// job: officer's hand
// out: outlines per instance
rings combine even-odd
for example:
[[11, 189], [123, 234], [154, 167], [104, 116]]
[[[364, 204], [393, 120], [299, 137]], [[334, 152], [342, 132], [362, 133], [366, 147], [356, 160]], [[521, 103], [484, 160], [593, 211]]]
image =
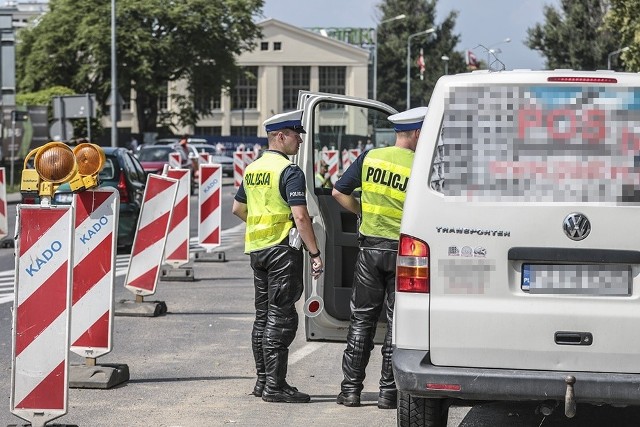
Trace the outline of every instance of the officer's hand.
[[311, 259], [312, 275], [314, 279], [316, 279], [322, 274], [323, 270], [323, 262], [320, 256]]

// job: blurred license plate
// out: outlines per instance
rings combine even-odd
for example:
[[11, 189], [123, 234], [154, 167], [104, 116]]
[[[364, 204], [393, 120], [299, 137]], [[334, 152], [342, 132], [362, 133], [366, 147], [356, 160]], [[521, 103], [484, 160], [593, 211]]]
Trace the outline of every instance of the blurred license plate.
[[71, 204], [72, 202], [73, 194], [71, 193], [62, 193], [58, 194], [54, 194], [53, 203], [56, 204]]
[[631, 266], [610, 264], [600, 265], [552, 264], [523, 264], [521, 289], [532, 294], [570, 294], [604, 296], [631, 296], [632, 276]]

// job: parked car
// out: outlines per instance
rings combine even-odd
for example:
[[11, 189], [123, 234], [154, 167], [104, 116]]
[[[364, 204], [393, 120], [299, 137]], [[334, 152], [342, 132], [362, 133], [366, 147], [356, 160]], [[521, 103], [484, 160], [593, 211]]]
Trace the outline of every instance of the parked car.
[[169, 164], [169, 154], [171, 153], [178, 152], [181, 156], [181, 167], [192, 169], [191, 163], [182, 150], [176, 150], [175, 147], [164, 145], [152, 145], [148, 146], [143, 146], [136, 155], [146, 173], [161, 173], [165, 165]]
[[[117, 238], [117, 247], [131, 249], [135, 235], [146, 182], [146, 175], [140, 163], [127, 149], [120, 147], [103, 147], [106, 158], [104, 166], [99, 175], [99, 188], [112, 187], [118, 190], [120, 197], [120, 203]], [[53, 197], [52, 204], [70, 204], [73, 196], [68, 183], [60, 185]]]
[[208, 144], [191, 144], [190, 147], [195, 151], [196, 155], [202, 152], [210, 154], [212, 158], [212, 163], [221, 164], [222, 168], [223, 175], [233, 177], [234, 171], [234, 163], [233, 158], [223, 155], [218, 154], [215, 146]]
[[191, 194], [195, 194], [197, 190], [197, 160], [189, 157], [179, 145], [152, 145], [150, 146], [143, 146], [139, 151], [137, 156], [142, 166], [146, 173], [152, 173], [161, 174], [165, 165], [169, 164], [169, 154], [175, 152], [179, 153], [181, 157], [181, 168], [188, 169], [191, 171]]

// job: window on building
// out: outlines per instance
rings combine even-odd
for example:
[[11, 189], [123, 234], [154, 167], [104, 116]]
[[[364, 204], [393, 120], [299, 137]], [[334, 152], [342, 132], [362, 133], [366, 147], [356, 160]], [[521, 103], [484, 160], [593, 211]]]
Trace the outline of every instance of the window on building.
[[128, 90], [124, 90], [121, 96], [122, 96], [123, 104], [122, 102], [121, 109], [123, 111], [130, 111], [131, 109], [131, 89], [126, 89]]
[[319, 66], [319, 91], [322, 92], [346, 95], [346, 67], [342, 66]]
[[[342, 66], [319, 66], [319, 91], [329, 93], [345, 95], [346, 93], [346, 67]], [[321, 107], [325, 109], [340, 109], [344, 107], [342, 104], [328, 103], [324, 103]]]
[[257, 126], [231, 126], [230, 132], [232, 137], [233, 136], [257, 136], [257, 132], [258, 130]]
[[232, 93], [231, 102], [231, 109], [257, 109], [257, 82], [258, 66], [249, 66], [247, 67], [242, 67], [242, 72], [238, 78], [237, 83]]
[[283, 109], [286, 111], [295, 109], [297, 105], [298, 94], [299, 90], [310, 90], [310, 67], [296, 66], [285, 66], [283, 69]]
[[165, 84], [161, 86], [160, 92], [158, 96], [158, 110], [161, 111], [165, 110], [164, 111], [168, 110], [168, 83], [165, 83]]
[[267, 51], [268, 49], [269, 43], [267, 42], [261, 42], [260, 47], [262, 52], [263, 51]]
[[219, 93], [216, 95], [206, 95], [208, 96], [196, 95], [194, 98], [194, 103], [196, 107], [201, 110], [219, 110], [221, 107], [221, 96]]
[[274, 51], [280, 51], [282, 48], [282, 43], [280, 42], [275, 42], [274, 41], [273, 46]]
[[194, 133], [198, 135], [209, 136], [219, 136], [222, 134], [222, 130], [221, 126], [201, 127], [196, 126], [195, 128], [195, 132]]

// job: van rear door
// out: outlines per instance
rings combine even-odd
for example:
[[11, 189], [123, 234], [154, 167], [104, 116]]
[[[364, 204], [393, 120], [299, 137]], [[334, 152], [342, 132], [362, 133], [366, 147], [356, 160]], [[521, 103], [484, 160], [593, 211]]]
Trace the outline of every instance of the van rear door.
[[396, 293], [395, 338], [399, 347], [429, 349], [431, 363], [442, 366], [571, 371], [640, 372], [640, 341], [636, 339], [640, 317], [640, 229], [637, 224], [640, 213], [640, 78], [635, 74], [557, 71], [553, 72], [507, 72], [494, 75], [474, 74], [439, 79], [416, 153], [400, 231], [428, 244], [430, 294]]
[[[298, 109], [304, 109], [303, 124], [306, 131], [299, 154], [293, 159], [305, 173], [307, 184], [307, 197], [309, 213], [313, 219], [313, 226], [325, 266], [324, 273], [317, 282], [317, 294], [324, 300], [324, 308], [320, 314], [314, 317], [305, 317], [307, 340], [322, 340], [345, 341], [350, 313], [349, 305], [354, 267], [358, 251], [357, 236], [357, 217], [340, 206], [331, 195], [332, 185], [322, 185], [316, 176], [320, 162], [326, 162], [333, 184], [353, 160], [367, 148], [393, 144], [395, 140], [395, 134], [387, 117], [397, 111], [385, 104], [375, 101], [331, 94], [301, 91], [298, 100]], [[309, 266], [305, 264], [305, 302], [312, 292], [312, 281]], [[385, 335], [382, 326], [378, 332], [378, 337]]]

